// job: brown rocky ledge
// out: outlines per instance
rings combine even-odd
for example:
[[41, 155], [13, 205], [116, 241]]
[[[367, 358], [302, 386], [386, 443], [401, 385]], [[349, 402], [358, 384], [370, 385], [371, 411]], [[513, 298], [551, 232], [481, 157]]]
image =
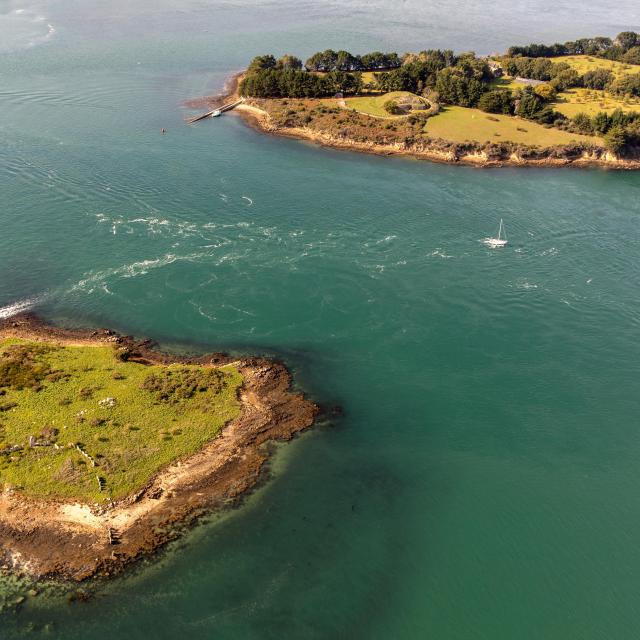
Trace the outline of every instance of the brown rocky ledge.
[[[630, 170], [640, 170], [640, 149], [630, 157], [619, 157], [603, 148], [579, 143], [546, 148], [534, 147], [512, 143], [486, 143], [474, 142], [460, 143], [434, 138], [416, 138], [411, 131], [402, 131], [398, 135], [368, 127], [373, 117], [345, 110], [355, 121], [348, 126], [336, 127], [331, 123], [305, 123], [305, 109], [309, 110], [317, 104], [317, 100], [292, 99], [288, 100], [248, 98], [230, 113], [237, 113], [249, 125], [264, 133], [309, 141], [324, 147], [387, 156], [402, 156], [442, 163], [468, 165], [478, 167], [501, 167], [508, 166], [531, 167], [595, 167]], [[185, 106], [192, 109], [213, 108], [239, 99], [239, 85], [244, 73], [240, 72], [230, 77], [225, 84], [224, 93], [216, 96], [203, 97], [185, 102]], [[285, 115], [293, 105], [300, 111], [296, 118]]]
[[52, 327], [29, 315], [22, 315], [0, 321], [0, 339], [12, 336], [64, 345], [116, 343], [132, 350], [132, 360], [144, 363], [234, 364], [243, 375], [240, 416], [224, 427], [220, 434], [195, 455], [175, 462], [163, 470], [143, 489], [123, 500], [101, 507], [59, 500], [41, 500], [27, 497], [16, 491], [0, 489], [0, 566], [6, 571], [22, 573], [34, 578], [59, 577], [80, 581], [95, 575], [114, 575], [135, 560], [152, 552], [179, 535], [180, 531], [204, 514], [218, 507], [236, 504], [240, 497], [258, 482], [268, 456], [266, 442], [291, 439], [296, 433], [312, 425], [319, 408], [300, 393], [291, 390], [291, 376], [282, 364], [262, 358], [234, 359], [220, 352], [194, 358], [180, 357], [156, 351], [150, 341], [139, 342], [109, 330], [75, 330]]

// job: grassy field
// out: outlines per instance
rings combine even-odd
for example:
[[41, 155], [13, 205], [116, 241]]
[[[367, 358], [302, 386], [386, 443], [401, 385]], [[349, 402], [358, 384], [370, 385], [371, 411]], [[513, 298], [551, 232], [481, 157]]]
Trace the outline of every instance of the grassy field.
[[57, 496], [95, 502], [120, 498], [140, 488], [161, 468], [178, 458], [194, 453], [215, 436], [225, 424], [240, 413], [238, 391], [243, 378], [235, 368], [227, 366], [219, 368], [186, 365], [148, 366], [120, 360], [112, 346], [45, 346], [18, 340], [0, 340], [0, 485], [11, 485], [27, 493], [42, 496]]
[[602, 142], [597, 138], [568, 133], [554, 128], [546, 128], [538, 124], [508, 116], [485, 113], [479, 110], [453, 106], [445, 108], [441, 113], [429, 119], [424, 130], [431, 136], [459, 142], [471, 141], [488, 142], [511, 142], [544, 147], [566, 144], [576, 141], [598, 143]]
[[513, 77], [509, 76], [502, 76], [502, 77], [493, 79], [490, 83], [491, 89], [508, 89], [512, 90], [524, 88], [527, 84], [522, 82], [516, 81]]
[[553, 104], [553, 108], [567, 116], [572, 117], [581, 112], [592, 115], [600, 111], [605, 111], [610, 113], [619, 108], [625, 111], [640, 111], [640, 99], [636, 98], [627, 100], [619, 98], [605, 91], [599, 91], [581, 88], [573, 88], [559, 94], [556, 101]]
[[366, 72], [362, 72], [362, 79], [364, 83], [371, 83], [375, 81], [374, 72], [370, 71], [364, 71]]
[[[400, 91], [398, 92], [392, 92], [380, 95], [346, 98], [345, 101], [346, 107], [360, 112], [379, 117], [390, 118], [396, 118], [404, 116], [391, 116], [384, 108], [383, 104], [389, 100], [398, 99], [407, 96], [412, 96], [416, 95], [409, 92]], [[336, 106], [334, 100], [332, 106]]]
[[[625, 111], [640, 111], [640, 99], [626, 99], [618, 98], [607, 92], [580, 88], [573, 88], [559, 94], [557, 98], [552, 104], [553, 108], [568, 117], [572, 117], [581, 112], [592, 115], [600, 111], [605, 111], [610, 113], [619, 108]], [[599, 68], [609, 69], [616, 76], [632, 73], [640, 73], [640, 65], [630, 65], [589, 56], [562, 56], [553, 58], [553, 62], [566, 62], [576, 69], [579, 73], [583, 74], [587, 71]], [[501, 88], [513, 90], [526, 86], [507, 75], [490, 82], [493, 89]]]
[[619, 62], [586, 55], [576, 55], [574, 56], [562, 56], [551, 58], [553, 62], [558, 63], [563, 62], [568, 64], [581, 74], [594, 69], [601, 68], [610, 70], [616, 77], [622, 75], [636, 73], [640, 73], [640, 65], [632, 65]]

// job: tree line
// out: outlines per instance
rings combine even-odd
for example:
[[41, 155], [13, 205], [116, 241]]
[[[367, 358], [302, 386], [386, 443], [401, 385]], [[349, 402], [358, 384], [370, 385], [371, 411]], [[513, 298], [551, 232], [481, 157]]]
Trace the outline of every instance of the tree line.
[[[313, 65], [308, 61], [304, 66], [298, 58], [288, 55], [277, 60], [271, 55], [259, 56], [253, 59], [240, 86], [240, 94], [262, 98], [285, 97], [320, 97], [331, 96], [337, 93], [356, 94], [366, 89], [384, 92], [405, 91], [422, 94], [432, 91], [438, 92], [440, 102], [465, 106], [475, 106], [494, 76], [485, 60], [479, 59], [472, 52], [455, 56], [451, 50], [428, 50], [413, 54], [405, 54], [400, 65], [387, 71], [374, 73], [373, 83], [363, 83], [362, 71], [347, 71], [335, 68], [335, 59], [332, 63], [325, 53], [312, 55]], [[389, 55], [367, 54], [359, 58], [388, 68]], [[306, 70], [310, 65], [315, 67], [313, 74]], [[349, 65], [343, 58], [341, 66]]]
[[348, 73], [340, 71], [332, 71], [322, 75], [318, 75], [297, 69], [282, 69], [268, 68], [266, 69], [259, 69], [247, 74], [240, 83], [240, 91], [241, 95], [263, 98], [315, 98], [332, 96], [340, 92], [346, 94], [361, 93], [363, 85], [361, 73]]
[[620, 33], [613, 39], [606, 37], [600, 37], [584, 38], [563, 43], [556, 43], [552, 45], [538, 44], [532, 44], [521, 46], [513, 46], [508, 49], [507, 56], [511, 57], [520, 56], [532, 58], [565, 56], [570, 55], [590, 55], [632, 64], [640, 64], [640, 34], [633, 31], [625, 31]]
[[386, 53], [377, 51], [359, 55], [354, 55], [344, 50], [336, 51], [328, 49], [314, 54], [303, 64], [301, 59], [289, 54], [283, 56], [278, 60], [272, 55], [262, 55], [254, 58], [248, 68], [249, 72], [267, 69], [285, 70], [289, 69], [300, 70], [305, 69], [309, 71], [322, 72], [340, 71], [345, 72], [368, 71], [378, 71], [384, 69], [398, 68], [403, 63], [400, 57], [396, 52]]
[[622, 152], [629, 146], [640, 146], [640, 112], [626, 112], [618, 109], [610, 114], [602, 111], [590, 116], [584, 113], [577, 114], [571, 121], [571, 129], [576, 132], [589, 135], [599, 135], [604, 137], [607, 148], [616, 153]]
[[362, 55], [353, 55], [347, 51], [341, 50], [336, 52], [330, 48], [322, 52], [318, 52], [314, 54], [306, 61], [304, 66], [307, 70], [324, 72], [337, 71], [353, 72], [356, 71], [368, 71], [395, 68], [401, 66], [401, 60], [398, 54], [394, 52], [390, 53], [372, 52]]

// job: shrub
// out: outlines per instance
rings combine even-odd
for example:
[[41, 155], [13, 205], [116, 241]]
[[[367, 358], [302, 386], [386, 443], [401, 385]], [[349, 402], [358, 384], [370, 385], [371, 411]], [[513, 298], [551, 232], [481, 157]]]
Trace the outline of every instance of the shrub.
[[226, 383], [226, 377], [224, 373], [216, 369], [207, 369], [201, 370], [182, 367], [151, 374], [146, 378], [142, 385], [142, 389], [152, 392], [158, 401], [173, 404], [192, 398], [196, 393], [211, 390], [218, 393]]
[[622, 152], [627, 143], [626, 131], [622, 126], [616, 125], [607, 132], [604, 137], [605, 147], [610, 151], [616, 154], [618, 154]]
[[398, 105], [394, 100], [388, 100], [384, 103], [383, 107], [388, 113], [394, 115], [398, 115], [402, 113], [402, 111]]
[[592, 135], [594, 132], [592, 122], [590, 117], [585, 113], [578, 113], [573, 119], [574, 128], [580, 133], [588, 135]]
[[582, 78], [582, 82], [584, 87], [597, 90], [604, 90], [612, 81], [614, 77], [611, 71], [601, 68], [586, 71]]
[[534, 93], [544, 100], [549, 101], [553, 100], [556, 96], [557, 93], [555, 88], [549, 84], [542, 84], [534, 87]]
[[25, 388], [31, 388], [35, 389], [40, 387], [39, 382], [52, 373], [47, 365], [39, 361], [40, 356], [47, 351], [47, 347], [31, 345], [11, 345], [0, 356], [0, 387], [7, 387], [19, 390]]
[[630, 49], [627, 52], [623, 57], [623, 61], [629, 64], [633, 64], [640, 65], [640, 46], [635, 46]]

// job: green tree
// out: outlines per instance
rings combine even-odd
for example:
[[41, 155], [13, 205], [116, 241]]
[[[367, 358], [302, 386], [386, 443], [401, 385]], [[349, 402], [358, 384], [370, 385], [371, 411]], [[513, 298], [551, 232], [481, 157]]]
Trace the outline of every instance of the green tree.
[[624, 63], [640, 65], [640, 46], [634, 46], [627, 51], [624, 55], [622, 59]]
[[373, 70], [397, 68], [397, 67], [401, 66], [401, 61], [397, 53], [384, 53], [377, 51], [360, 56], [361, 65], [363, 70]]
[[576, 130], [580, 133], [587, 135], [592, 135], [594, 132], [590, 116], [583, 112], [576, 114], [572, 121]]
[[534, 93], [541, 98], [546, 101], [550, 101], [555, 99], [556, 95], [556, 90], [551, 84], [545, 83], [534, 87]]
[[477, 105], [479, 109], [485, 112], [491, 113], [508, 114], [512, 114], [513, 104], [512, 97], [510, 91], [500, 90], [494, 90], [483, 93], [480, 98]]
[[638, 34], [632, 31], [625, 31], [617, 35], [615, 39], [615, 43], [625, 51], [627, 51], [636, 45], [640, 44]]
[[605, 147], [613, 153], [620, 154], [624, 149], [627, 143], [627, 137], [625, 129], [619, 125], [611, 128], [604, 136]]
[[402, 109], [398, 105], [394, 100], [388, 100], [384, 103], [383, 107], [389, 114], [396, 115], [403, 113]]
[[284, 69], [282, 70], [293, 69], [298, 70], [302, 68], [303, 64], [301, 60], [295, 56], [288, 54], [286, 54], [278, 60], [276, 65], [278, 69]]
[[592, 117], [592, 127], [594, 131], [599, 134], [603, 134], [609, 130], [611, 126], [611, 121], [607, 113], [601, 110]]
[[626, 140], [627, 146], [640, 146], [640, 117], [629, 124], [626, 128]]
[[486, 89], [482, 82], [475, 78], [466, 77], [462, 69], [449, 67], [438, 71], [436, 79], [435, 88], [439, 95], [440, 101], [445, 104], [450, 104], [468, 107], [475, 106]]
[[625, 95], [640, 96], [640, 74], [628, 74], [617, 78], [610, 86], [611, 93], [612, 92], [619, 95]]
[[250, 73], [265, 69], [275, 68], [277, 63], [275, 57], [272, 55], [262, 55], [254, 57], [249, 66], [247, 70]]
[[572, 68], [566, 68], [555, 74], [550, 83], [556, 90], [560, 92], [579, 85], [581, 81], [580, 76], [576, 70]]
[[546, 105], [542, 99], [534, 93], [530, 86], [521, 91], [521, 93], [517, 101], [517, 105], [515, 111], [516, 115], [531, 120], [542, 123], [551, 123], [554, 119], [554, 113], [552, 109]]
[[305, 63], [306, 68], [311, 71], [330, 71], [336, 69], [337, 53], [330, 49], [313, 54]]
[[335, 65], [335, 69], [341, 71], [355, 71], [361, 69], [362, 67], [360, 59], [354, 56], [350, 53], [346, 51], [342, 50], [337, 52], [336, 56]]

